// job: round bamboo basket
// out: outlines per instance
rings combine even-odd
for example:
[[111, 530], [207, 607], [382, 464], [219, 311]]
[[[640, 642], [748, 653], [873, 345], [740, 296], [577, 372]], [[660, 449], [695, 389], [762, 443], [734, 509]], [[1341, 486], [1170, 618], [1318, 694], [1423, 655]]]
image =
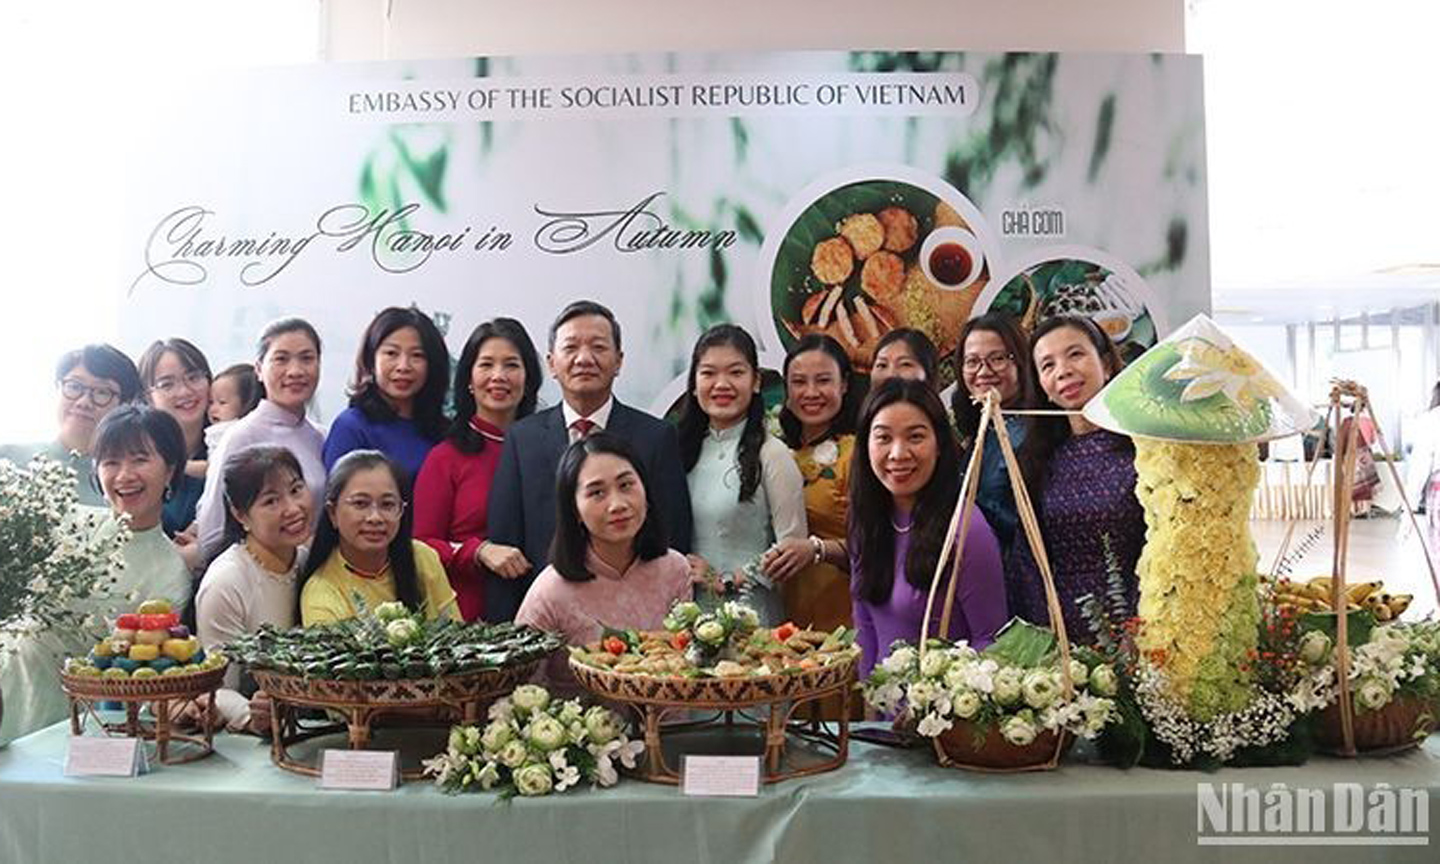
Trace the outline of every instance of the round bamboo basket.
[[1356, 712], [1352, 722], [1354, 754], [1347, 754], [1342, 715], [1338, 704], [1333, 704], [1320, 713], [1315, 735], [1318, 747], [1325, 752], [1337, 755], [1362, 755], [1377, 756], [1390, 755], [1418, 748], [1436, 728], [1437, 722], [1433, 706], [1414, 696], [1399, 696], [1378, 710]]
[[965, 721], [956, 721], [953, 727], [934, 739], [937, 758], [942, 765], [966, 768], [972, 770], [1005, 773], [1033, 770], [1048, 770], [1050, 757], [1057, 752], [1063, 757], [1073, 743], [1073, 736], [1043, 730], [1029, 745], [1015, 745], [1006, 740], [995, 725], [980, 727]]
[[[710, 734], [731, 738], [736, 731], [757, 735], [762, 745], [761, 781], [768, 783], [835, 770], [848, 760], [850, 699], [855, 688], [858, 652], [818, 667], [792, 673], [752, 677], [692, 678], [619, 673], [570, 659], [570, 669], [582, 688], [602, 699], [634, 710], [644, 730], [645, 758], [635, 771], [645, 781], [676, 785], [683, 776], [666, 756], [666, 743], [684, 734]], [[842, 710], [835, 720], [795, 719], [800, 707], [838, 698]], [[696, 711], [717, 711], [715, 718], [696, 721], [691, 718]], [[798, 759], [796, 753], [803, 747], [817, 754], [807, 760]]]
[[[213, 753], [213, 731], [215, 724], [214, 694], [223, 680], [227, 666], [223, 665], [192, 673], [135, 680], [77, 676], [61, 673], [61, 684], [69, 703], [71, 734], [81, 736], [92, 720], [107, 735], [130, 737], [154, 743], [158, 760], [163, 764], [179, 764], [198, 760]], [[177, 705], [198, 702], [202, 697], [208, 697], [202, 709], [204, 717], [200, 730], [192, 734], [180, 731], [171, 716]], [[121, 702], [125, 715], [124, 721], [106, 721], [100, 715], [100, 702]], [[141, 710], [147, 706], [151, 709], [152, 718], [141, 717]]]
[[[485, 705], [530, 679], [540, 661], [534, 660], [521, 664], [449, 676], [418, 679], [351, 681], [312, 679], [265, 670], [251, 670], [258, 687], [271, 697], [271, 760], [282, 769], [307, 776], [319, 776], [319, 765], [291, 753], [294, 745], [321, 736], [346, 732], [349, 750], [368, 749], [379, 720], [386, 717], [400, 721], [398, 725], [474, 724], [480, 722]], [[304, 726], [301, 714], [312, 708], [340, 715], [343, 722]], [[419, 769], [402, 770], [403, 779], [414, 780], [423, 776]]]

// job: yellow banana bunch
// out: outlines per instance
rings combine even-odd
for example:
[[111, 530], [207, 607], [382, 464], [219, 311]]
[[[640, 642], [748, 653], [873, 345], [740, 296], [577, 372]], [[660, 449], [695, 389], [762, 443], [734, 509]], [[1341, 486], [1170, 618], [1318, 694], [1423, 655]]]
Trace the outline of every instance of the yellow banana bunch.
[[[1277, 606], [1294, 608], [1299, 611], [1336, 611], [1331, 599], [1334, 586], [1333, 577], [1319, 576], [1306, 581], [1293, 581], [1287, 578], [1278, 579], [1274, 589]], [[1389, 621], [1399, 617], [1408, 607], [1413, 597], [1408, 594], [1391, 594], [1384, 592], [1382, 581], [1376, 580], [1347, 585], [1345, 592], [1346, 611], [1355, 611], [1363, 608], [1371, 612], [1378, 621]]]

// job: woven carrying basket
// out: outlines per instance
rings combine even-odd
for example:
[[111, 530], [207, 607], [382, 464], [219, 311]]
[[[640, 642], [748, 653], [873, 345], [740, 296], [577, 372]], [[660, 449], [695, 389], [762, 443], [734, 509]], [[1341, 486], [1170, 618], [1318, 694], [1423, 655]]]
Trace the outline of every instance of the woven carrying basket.
[[1015, 745], [1005, 740], [996, 726], [978, 727], [966, 721], [956, 721], [954, 726], [933, 740], [939, 764], [970, 769], [1005, 773], [1032, 770], [1047, 770], [1052, 767], [1049, 759], [1058, 752], [1062, 757], [1073, 745], [1073, 736], [1043, 730], [1029, 745]]
[[[1350, 651], [1348, 632], [1349, 614], [1336, 613], [1335, 651], [1338, 700], [1321, 713], [1316, 737], [1320, 748], [1338, 756], [1383, 755], [1419, 746], [1436, 725], [1434, 707], [1408, 697], [1398, 697], [1378, 711], [1356, 712], [1349, 679]], [[1389, 449], [1364, 387], [1352, 381], [1336, 380], [1332, 387], [1326, 421], [1327, 429], [1334, 432], [1336, 458], [1332, 460], [1333, 480], [1332, 535], [1333, 545], [1331, 608], [1343, 611], [1347, 605], [1346, 585], [1352, 493], [1358, 456], [1360, 419], [1364, 416], [1373, 426], [1377, 442], [1387, 453]], [[1412, 527], [1422, 538], [1420, 546], [1437, 600], [1440, 604], [1440, 582], [1416, 516], [1405, 492], [1405, 485], [1392, 459], [1385, 461]], [[1272, 579], [1287, 551], [1296, 525], [1292, 519], [1271, 568]], [[1320, 447], [1307, 469], [1306, 482], [1308, 488], [1319, 460]]]
[[[1436, 729], [1436, 707], [1412, 696], [1399, 696], [1378, 710], [1357, 712], [1352, 721], [1353, 744], [1356, 754], [1380, 756], [1393, 754], [1416, 748]], [[1317, 744], [1322, 751], [1346, 756], [1343, 719], [1338, 705], [1330, 705], [1320, 715], [1316, 730]]]
[[[998, 400], [992, 390], [985, 396], [974, 447], [931, 584], [918, 649], [922, 661], [928, 647], [932, 614], [938, 589], [942, 581], [947, 583], [939, 624], [940, 634], [948, 634], [960, 577], [964, 547], [974, 509], [987, 428], [993, 426], [1007, 468], [1021, 524], [1041, 576], [1051, 623], [1059, 646], [1062, 695], [1067, 699], [1073, 698], [1074, 686], [1070, 674], [1070, 645], [1050, 565], [1036, 515], [1021, 474]], [[1028, 745], [1013, 745], [1001, 736], [997, 725], [992, 724], [979, 736], [974, 725], [956, 719], [952, 729], [932, 741], [937, 759], [942, 766], [989, 772], [1017, 772], [1054, 769], [1071, 744], [1071, 736], [1044, 732]], [[943, 578], [947, 560], [951, 563], [949, 579]]]

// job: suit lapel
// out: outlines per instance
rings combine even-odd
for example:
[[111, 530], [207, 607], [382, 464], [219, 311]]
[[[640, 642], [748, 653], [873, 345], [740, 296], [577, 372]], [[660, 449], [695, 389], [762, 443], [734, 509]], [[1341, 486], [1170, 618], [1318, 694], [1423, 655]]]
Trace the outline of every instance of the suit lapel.
[[632, 410], [617, 400], [613, 404], [607, 427], [607, 430], [621, 437], [628, 437], [632, 432]]
[[548, 411], [549, 415], [545, 427], [545, 448], [543, 452], [563, 453], [569, 443], [569, 436], [564, 421], [564, 414], [561, 406], [556, 406]]

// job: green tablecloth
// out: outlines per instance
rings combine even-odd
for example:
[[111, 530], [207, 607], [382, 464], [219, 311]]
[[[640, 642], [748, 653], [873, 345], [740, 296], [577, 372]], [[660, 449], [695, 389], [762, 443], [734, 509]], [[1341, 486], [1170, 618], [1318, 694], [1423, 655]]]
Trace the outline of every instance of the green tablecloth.
[[[1067, 764], [1057, 772], [1016, 775], [975, 774], [936, 767], [928, 751], [900, 751], [857, 743], [842, 770], [766, 787], [758, 799], [693, 799], [672, 788], [626, 780], [613, 790], [588, 791], [503, 804], [490, 794], [447, 796], [425, 783], [410, 783], [394, 793], [321, 792], [314, 781], [279, 771], [255, 738], [221, 737], [216, 755], [191, 765], [163, 766], [140, 779], [75, 779], [62, 776], [67, 729], [57, 725], [0, 749], [0, 862], [6, 863], [126, 864], [344, 862], [538, 862], [821, 861], [930, 862], [1155, 861], [1440, 862], [1440, 737], [1407, 756], [1353, 761], [1319, 758], [1300, 768], [1231, 770], [1205, 774]], [[1434, 841], [1426, 847], [1230, 848], [1197, 845], [1197, 782], [1329, 788], [1336, 781], [1427, 789]]]

